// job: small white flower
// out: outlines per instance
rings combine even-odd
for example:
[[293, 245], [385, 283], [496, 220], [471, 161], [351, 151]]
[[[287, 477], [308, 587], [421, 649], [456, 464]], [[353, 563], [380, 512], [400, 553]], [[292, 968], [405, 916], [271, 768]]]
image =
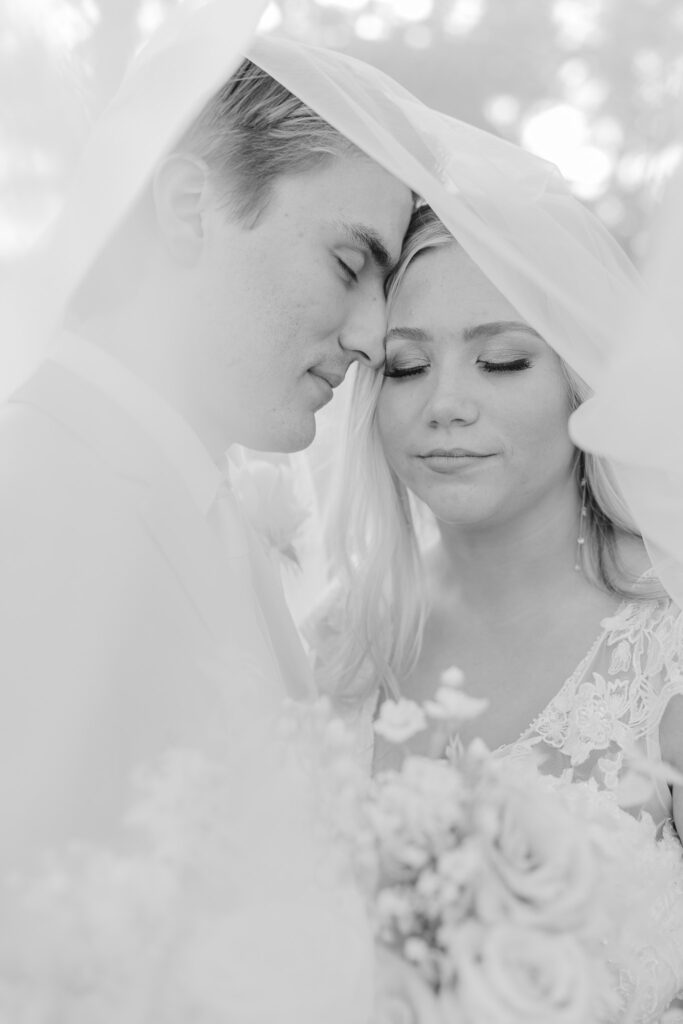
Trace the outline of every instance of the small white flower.
[[455, 665], [451, 666], [442, 673], [440, 677], [440, 682], [442, 686], [455, 688], [459, 688], [463, 686], [465, 678], [463, 671]]
[[481, 867], [481, 852], [477, 843], [470, 838], [454, 849], [448, 849], [441, 854], [438, 859], [438, 870], [441, 878], [449, 880], [457, 885], [466, 885], [477, 873]]
[[407, 891], [394, 888], [389, 888], [379, 891], [376, 902], [376, 909], [378, 918], [382, 925], [391, 925], [399, 923], [405, 926], [407, 932], [414, 917], [414, 913], [411, 898]]
[[404, 699], [385, 701], [380, 708], [379, 716], [374, 726], [375, 732], [389, 742], [400, 744], [406, 741], [425, 729], [427, 724], [425, 714], [421, 707], [415, 702]]
[[475, 737], [471, 742], [467, 750], [469, 757], [476, 762], [482, 763], [487, 760], [491, 752], [484, 740], [479, 737]]
[[412, 844], [407, 844], [400, 852], [400, 861], [407, 867], [416, 870], [423, 868], [430, 858], [429, 852], [416, 843]]
[[440, 720], [453, 720], [462, 721], [474, 718], [481, 714], [489, 706], [489, 701], [485, 699], [474, 698], [456, 689], [451, 685], [441, 685], [437, 691], [434, 700], [425, 702], [424, 707], [425, 712], [430, 718]]
[[408, 960], [418, 965], [429, 960], [431, 953], [429, 946], [422, 938], [411, 937], [404, 943], [404, 954]]
[[623, 767], [623, 751], [619, 751], [614, 757], [607, 757], [598, 759], [597, 766], [603, 773], [603, 779], [605, 787], [609, 790], [615, 790], [619, 783], [619, 777]]

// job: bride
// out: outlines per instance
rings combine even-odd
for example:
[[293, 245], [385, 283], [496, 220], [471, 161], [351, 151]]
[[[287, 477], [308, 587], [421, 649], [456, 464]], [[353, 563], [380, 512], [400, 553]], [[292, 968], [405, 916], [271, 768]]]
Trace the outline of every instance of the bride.
[[[683, 770], [683, 615], [652, 569], [643, 540], [608, 461], [576, 448], [569, 434], [569, 417], [590, 394], [566, 344], [560, 356], [533, 324], [485, 274], [432, 211], [424, 205], [414, 213], [399, 263], [388, 282], [388, 323], [384, 370], [358, 372], [348, 413], [347, 449], [338, 488], [336, 518], [339, 577], [309, 630], [318, 659], [320, 681], [345, 717], [355, 722], [361, 754], [379, 770], [394, 766], [406, 752], [432, 753], [430, 733], [420, 733], [400, 749], [373, 737], [373, 720], [379, 703], [399, 697], [422, 703], [434, 697], [441, 675], [453, 664], [463, 670], [467, 691], [487, 705], [483, 715], [459, 726], [458, 738], [466, 743], [478, 735], [503, 758], [539, 758], [540, 770], [568, 782], [590, 782], [636, 813], [647, 812], [665, 833], [683, 826], [683, 787], [669, 786], [656, 766], [661, 760]], [[621, 975], [622, 1009], [639, 1021], [657, 1020], [683, 986], [681, 882], [651, 912], [660, 916], [658, 948], [638, 951], [636, 968]], [[628, 793], [627, 775], [634, 761], [652, 768], [652, 780]]]
[[[328, 622], [328, 654], [319, 660], [326, 687], [347, 703], [359, 688], [359, 664], [364, 661], [365, 718], [381, 696], [399, 695], [421, 701], [432, 698], [441, 673], [454, 663], [464, 671], [468, 692], [489, 705], [479, 719], [461, 726], [462, 741], [479, 734], [491, 749], [543, 751], [544, 769], [566, 778], [593, 779], [614, 790], [625, 767], [624, 748], [638, 745], [643, 756], [683, 766], [681, 749], [683, 617], [649, 567], [647, 552], [608, 462], [576, 448], [568, 433], [569, 416], [590, 393], [584, 381], [483, 273], [429, 208], [421, 207], [413, 216], [400, 262], [389, 281], [386, 356], [383, 372], [360, 372], [349, 414], [349, 448], [339, 495], [337, 536], [347, 570], [345, 620], [338, 615], [335, 638]], [[658, 822], [672, 816], [672, 793], [660, 780], [646, 806]], [[418, 542], [425, 506], [433, 515], [435, 536], [423, 551]], [[377, 743], [376, 766], [386, 766], [393, 752]], [[423, 737], [412, 744], [425, 750]]]

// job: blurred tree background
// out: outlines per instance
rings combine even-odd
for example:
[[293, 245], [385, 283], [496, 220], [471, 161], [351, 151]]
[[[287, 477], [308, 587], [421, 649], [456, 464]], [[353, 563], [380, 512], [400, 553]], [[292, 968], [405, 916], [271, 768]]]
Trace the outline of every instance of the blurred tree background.
[[[383, 68], [427, 103], [526, 146], [558, 164], [580, 198], [590, 205], [637, 261], [647, 249], [647, 226], [664, 184], [681, 157], [680, 88], [683, 78], [683, 0], [272, 0], [261, 28], [343, 50]], [[128, 58], [178, 0], [0, 0], [0, 261], [9, 262], [22, 252], [58, 209], [68, 175], [92, 117], [116, 88]]]

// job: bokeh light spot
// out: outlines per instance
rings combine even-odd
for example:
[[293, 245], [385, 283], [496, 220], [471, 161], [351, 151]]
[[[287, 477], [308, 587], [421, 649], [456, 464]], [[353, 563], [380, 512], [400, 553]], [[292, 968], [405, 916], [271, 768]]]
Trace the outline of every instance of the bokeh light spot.
[[446, 31], [454, 35], [465, 35], [474, 29], [483, 17], [485, 10], [484, 0], [455, 0], [450, 12], [446, 18], [444, 26]]
[[269, 32], [279, 27], [283, 20], [281, 11], [279, 5], [275, 2], [270, 2], [264, 12], [259, 23], [258, 30], [261, 32]]
[[316, 0], [316, 2], [319, 6], [328, 7], [334, 7], [352, 11], [358, 11], [367, 6], [367, 0]]
[[553, 8], [553, 18], [559, 30], [561, 44], [568, 48], [579, 48], [598, 42], [600, 34], [600, 27], [599, 23], [603, 8], [603, 0], [555, 0]]
[[520, 104], [517, 98], [513, 96], [505, 94], [506, 95], [497, 95], [489, 98], [484, 105], [483, 111], [485, 116], [489, 122], [499, 128], [507, 128], [513, 125], [518, 120], [520, 113]]
[[528, 118], [522, 130], [522, 142], [531, 151], [555, 164], [572, 185], [576, 194], [585, 199], [597, 198], [602, 194], [613, 170], [613, 161], [610, 155], [597, 147], [591, 140], [586, 119], [581, 110], [563, 104], [547, 108]]
[[375, 14], [363, 14], [357, 20], [355, 24], [356, 33], [359, 38], [370, 41], [377, 41], [386, 38], [388, 34], [387, 23]]

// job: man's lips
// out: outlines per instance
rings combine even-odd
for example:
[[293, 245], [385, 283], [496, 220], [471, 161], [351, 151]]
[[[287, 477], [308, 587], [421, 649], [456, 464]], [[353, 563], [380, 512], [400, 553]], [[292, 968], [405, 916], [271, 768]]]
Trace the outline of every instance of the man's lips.
[[307, 371], [312, 375], [322, 380], [326, 383], [333, 389], [339, 386], [343, 381], [345, 377], [345, 373], [340, 373], [330, 370], [322, 370], [317, 368]]

